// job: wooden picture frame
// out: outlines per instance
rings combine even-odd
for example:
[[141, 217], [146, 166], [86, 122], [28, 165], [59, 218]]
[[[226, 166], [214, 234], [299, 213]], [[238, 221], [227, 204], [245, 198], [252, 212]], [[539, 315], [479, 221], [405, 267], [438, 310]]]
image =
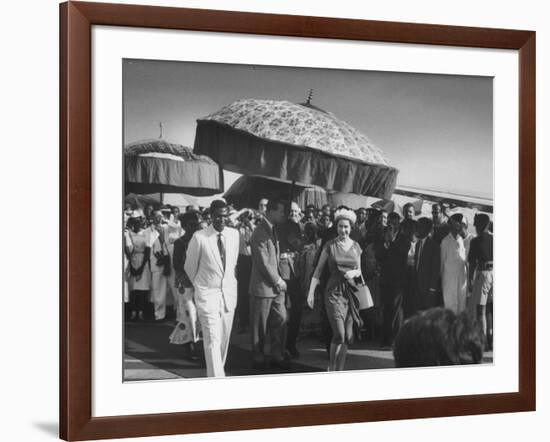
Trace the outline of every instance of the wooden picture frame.
[[[115, 438], [361, 422], [416, 418], [527, 411], [535, 410], [536, 361], [535, 356], [535, 234], [535, 32], [524, 31], [313, 17], [95, 3], [68, 2], [60, 5], [60, 437], [66, 440]], [[507, 393], [345, 403], [124, 416], [92, 417], [92, 241], [91, 44], [91, 29], [93, 25], [121, 26], [317, 38], [506, 49], [519, 52], [519, 275], [519, 391]]]

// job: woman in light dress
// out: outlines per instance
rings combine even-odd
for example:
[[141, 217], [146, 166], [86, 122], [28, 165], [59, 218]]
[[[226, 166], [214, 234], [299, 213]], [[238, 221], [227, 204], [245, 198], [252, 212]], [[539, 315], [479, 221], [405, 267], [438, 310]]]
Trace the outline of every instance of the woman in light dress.
[[332, 331], [332, 338], [329, 351], [329, 364], [328, 371], [340, 371], [344, 369], [348, 345], [353, 341], [354, 329], [360, 329], [362, 325], [357, 303], [353, 296], [354, 279], [362, 277], [360, 268], [362, 251], [358, 243], [350, 238], [351, 229], [356, 220], [356, 214], [351, 210], [342, 208], [336, 211], [334, 217], [338, 235], [335, 239], [329, 240], [323, 248], [316, 268], [311, 281], [307, 301], [309, 307], [313, 309], [315, 290], [319, 284], [323, 268], [328, 265], [330, 275], [324, 291], [324, 301], [327, 314]]

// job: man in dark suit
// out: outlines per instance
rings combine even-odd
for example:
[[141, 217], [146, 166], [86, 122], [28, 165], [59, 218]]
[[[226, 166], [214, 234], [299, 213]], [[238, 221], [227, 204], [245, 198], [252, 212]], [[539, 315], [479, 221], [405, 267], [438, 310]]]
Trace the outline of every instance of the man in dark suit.
[[438, 306], [438, 300], [437, 294], [440, 286], [440, 247], [437, 240], [434, 239], [431, 234], [433, 223], [431, 219], [424, 217], [418, 220], [417, 229], [417, 239], [415, 250], [415, 261], [416, 277], [418, 294], [417, 298], [418, 302], [418, 310], [425, 310]]
[[287, 219], [284, 223], [280, 224], [275, 227], [276, 233], [279, 240], [280, 251], [279, 258], [279, 273], [286, 283], [287, 289], [287, 301], [290, 301], [287, 335], [286, 340], [286, 349], [290, 357], [297, 359], [300, 355], [296, 347], [296, 343], [299, 331], [303, 308], [305, 303], [305, 296], [301, 289], [296, 269], [299, 255], [303, 248], [304, 244], [304, 238], [303, 227], [300, 222], [300, 208], [296, 202], [291, 202]]
[[267, 362], [264, 350], [266, 334], [271, 334], [271, 365], [281, 368], [289, 368], [284, 358], [284, 340], [287, 317], [285, 301], [286, 284], [279, 272], [279, 245], [274, 227], [285, 219], [285, 207], [283, 202], [271, 199], [267, 203], [266, 214], [256, 228], [250, 240], [252, 265], [249, 288], [251, 299], [251, 328], [253, 363], [254, 368], [264, 368]]
[[388, 260], [387, 275], [389, 283], [387, 288], [388, 293], [384, 295], [384, 342], [390, 345], [403, 323], [403, 321], [412, 315], [415, 309], [416, 301], [414, 279], [414, 257], [411, 253], [416, 230], [416, 221], [410, 219], [406, 219], [401, 223], [400, 232], [397, 237], [391, 244], [388, 251]]

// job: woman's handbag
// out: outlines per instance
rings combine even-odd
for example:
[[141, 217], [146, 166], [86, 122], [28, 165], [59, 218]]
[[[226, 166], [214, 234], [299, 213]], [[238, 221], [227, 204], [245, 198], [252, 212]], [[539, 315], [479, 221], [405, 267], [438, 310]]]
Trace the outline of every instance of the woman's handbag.
[[356, 305], [358, 306], [358, 310], [365, 310], [370, 308], [374, 306], [373, 299], [369, 288], [365, 282], [362, 276], [353, 279], [353, 295], [356, 300]]

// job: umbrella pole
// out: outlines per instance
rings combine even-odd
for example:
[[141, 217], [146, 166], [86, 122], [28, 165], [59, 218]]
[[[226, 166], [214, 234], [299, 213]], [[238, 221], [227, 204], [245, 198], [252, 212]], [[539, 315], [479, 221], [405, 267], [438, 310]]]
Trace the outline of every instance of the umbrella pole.
[[160, 192], [160, 201], [162, 207], [164, 204], [164, 192]]
[[289, 197], [287, 205], [287, 216], [290, 212], [290, 206], [293, 198], [293, 194], [295, 187], [295, 181], [292, 181], [291, 188], [290, 187]]

